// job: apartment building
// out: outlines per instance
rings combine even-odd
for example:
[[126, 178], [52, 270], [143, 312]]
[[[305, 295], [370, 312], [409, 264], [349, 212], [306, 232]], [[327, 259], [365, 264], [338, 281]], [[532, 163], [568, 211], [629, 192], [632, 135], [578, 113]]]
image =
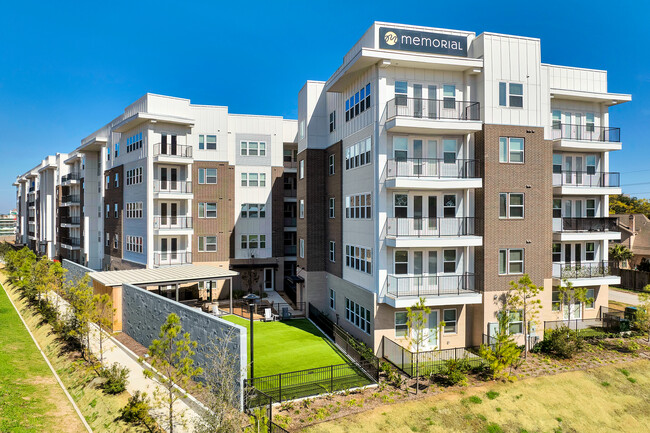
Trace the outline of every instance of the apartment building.
[[[282, 286], [284, 276], [295, 274], [296, 152], [297, 122], [280, 117], [230, 114], [227, 107], [195, 105], [186, 99], [147, 94], [126, 108], [124, 113], [82, 140], [80, 146], [72, 152], [49, 157], [40, 166], [17, 178], [17, 203], [23, 215], [30, 215], [30, 193], [34, 198], [36, 231], [24, 230], [32, 227], [27, 220], [19, 232], [29, 246], [35, 248], [41, 239], [48, 239], [48, 257], [65, 258], [94, 268], [109, 270], [167, 266], [202, 262], [235, 269], [255, 269], [256, 283], [268, 291]], [[47, 225], [39, 223], [47, 217]]]
[[[308, 81], [299, 93], [298, 182], [298, 274], [306, 280], [300, 296], [378, 351], [383, 336], [403, 343], [408, 331], [406, 309], [422, 298], [431, 311], [427, 318], [427, 349], [480, 345], [485, 335], [494, 334], [508, 284], [527, 272], [535, 283], [544, 286], [542, 321], [573, 317], [596, 317], [608, 300], [608, 284], [616, 284], [620, 278], [610, 275], [608, 241], [621, 237], [608, 215], [608, 195], [620, 193], [619, 173], [610, 173], [608, 153], [621, 148], [619, 129], [610, 126], [609, 107], [631, 100], [631, 96], [608, 92], [606, 71], [543, 64], [540, 39], [375, 22], [343, 58], [343, 63], [326, 82]], [[578, 287], [587, 287], [594, 301], [583, 305], [563, 305], [556, 288], [568, 281]], [[520, 313], [513, 310], [511, 331], [524, 339]], [[543, 326], [533, 326], [528, 334], [542, 336]]]

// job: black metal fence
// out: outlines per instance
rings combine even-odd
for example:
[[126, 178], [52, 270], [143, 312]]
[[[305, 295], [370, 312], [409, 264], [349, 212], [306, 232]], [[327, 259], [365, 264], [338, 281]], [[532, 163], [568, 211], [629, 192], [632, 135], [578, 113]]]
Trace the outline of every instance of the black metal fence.
[[614, 127], [595, 126], [593, 123], [581, 125], [561, 123], [558, 121], [554, 121], [552, 129], [552, 139], [562, 139], [607, 142], [620, 142], [620, 128]]
[[391, 119], [395, 117], [420, 118], [434, 120], [453, 120], [476, 121], [480, 120], [480, 103], [473, 101], [457, 101], [454, 97], [445, 98], [440, 100], [436, 99], [415, 98], [404, 95], [396, 95], [396, 97], [388, 101], [386, 107], [386, 119]]
[[480, 177], [480, 170], [479, 161], [475, 159], [458, 159], [454, 154], [447, 158], [404, 158], [388, 159], [386, 169], [386, 177], [390, 178], [411, 177], [433, 179], [468, 179]]
[[444, 367], [446, 362], [450, 360], [464, 360], [468, 362], [471, 367], [480, 367], [484, 365], [485, 361], [477, 355], [479, 349], [475, 348], [459, 348], [425, 351], [417, 353], [413, 352], [384, 336], [382, 339], [382, 357], [387, 360], [401, 371], [410, 377], [414, 377], [416, 373], [416, 360], [419, 365], [419, 372], [420, 376], [433, 374], [438, 372]]
[[[248, 426], [246, 431], [255, 431], [259, 433], [267, 432], [268, 433], [289, 433], [288, 431], [277, 424], [273, 422], [273, 398], [259, 390], [252, 389], [251, 391], [257, 394], [257, 401], [262, 403], [258, 406], [246, 407], [247, 413], [253, 418], [254, 423]], [[249, 410], [255, 407], [260, 407], [267, 404], [266, 413], [266, 419], [263, 419], [260, 412]]]
[[618, 263], [614, 261], [598, 261], [594, 262], [589, 262], [553, 263], [553, 277], [565, 279], [588, 278], [598, 278], [612, 275], [613, 270], [618, 266]]
[[620, 172], [600, 172], [578, 171], [567, 171], [563, 170], [558, 172], [554, 172], [552, 182], [553, 186], [586, 187], [592, 188], [595, 187], [620, 187]]
[[583, 218], [565, 217], [562, 220], [562, 231], [598, 232], [611, 231], [617, 231], [617, 218], [609, 217]]
[[544, 322], [544, 332], [564, 327], [566, 327], [577, 332], [583, 336], [588, 336], [613, 332], [618, 332], [619, 328], [620, 320], [608, 317], [604, 319], [599, 318], [585, 319], [573, 319], [569, 320], [547, 321]]
[[388, 275], [386, 282], [386, 293], [394, 298], [407, 297], [436, 296], [458, 295], [469, 294], [480, 292], [476, 286], [476, 279], [474, 274], [466, 273], [458, 275], [430, 275], [418, 276], [396, 275]]
[[389, 217], [386, 223], [386, 232], [388, 236], [403, 237], [401, 236], [414, 237], [442, 237], [451, 236], [455, 237], [460, 236], [477, 235], [477, 227], [475, 217], [436, 217], [416, 218], [412, 217], [406, 218], [399, 218]]

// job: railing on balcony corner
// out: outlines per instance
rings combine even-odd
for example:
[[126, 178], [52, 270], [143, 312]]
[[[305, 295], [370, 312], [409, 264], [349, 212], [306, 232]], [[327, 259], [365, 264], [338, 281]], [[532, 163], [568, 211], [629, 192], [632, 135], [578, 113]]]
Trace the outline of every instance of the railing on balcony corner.
[[458, 217], [454, 218], [436, 217], [416, 218], [412, 217], [408, 218], [399, 218], [391, 217], [387, 219], [387, 228], [386, 232], [387, 236], [398, 237], [435, 237], [476, 235], [477, 227], [476, 218], [472, 217]]
[[298, 162], [296, 161], [283, 161], [283, 167], [286, 168], [297, 168]]
[[561, 231], [568, 232], [596, 232], [617, 231], [617, 218], [609, 217], [586, 217], [582, 218], [568, 217], [562, 217]]
[[444, 158], [397, 158], [388, 160], [386, 178], [407, 177], [448, 179], [480, 178], [480, 173], [478, 160], [474, 159], [460, 159], [453, 157], [448, 157]]
[[562, 139], [584, 141], [611, 142], [620, 142], [620, 128], [616, 127], [612, 127], [596, 126], [592, 124], [581, 125], [569, 124], [554, 122], [552, 126], [552, 136], [553, 140]]
[[154, 266], [166, 266], [188, 264], [192, 264], [192, 253], [184, 251], [178, 251], [174, 252], [171, 251], [167, 252], [154, 252]]
[[583, 171], [562, 171], [553, 173], [553, 186], [587, 187], [620, 187], [620, 172], [605, 172]]
[[405, 297], [439, 296], [469, 294], [479, 292], [476, 283], [476, 279], [474, 273], [463, 273], [465, 274], [443, 275], [420, 275], [416, 276], [408, 275], [388, 275], [387, 279], [386, 292], [388, 295], [396, 298]]
[[613, 271], [619, 265], [614, 261], [596, 261], [594, 262], [575, 262], [565, 263], [557, 262], [553, 263], [553, 277], [563, 279], [596, 278], [600, 278], [613, 275]]
[[458, 101], [454, 98], [445, 98], [441, 100], [433, 99], [416, 98], [396, 95], [396, 97], [388, 101], [386, 107], [386, 120], [398, 117], [417, 118], [435, 120], [447, 120], [480, 121], [480, 103], [472, 101]]
[[62, 197], [62, 203], [80, 203], [80, 195], [68, 195]]
[[78, 173], [70, 173], [61, 177], [63, 178], [61, 179], [62, 183], [64, 183], [68, 181], [79, 180], [80, 180], [80, 174]]
[[159, 193], [159, 192], [172, 193], [192, 193], [192, 181], [183, 181], [161, 180], [155, 180], [154, 183], [154, 192]]
[[154, 216], [154, 229], [191, 229], [193, 226], [193, 222], [192, 217], [180, 216]]
[[65, 216], [61, 217], [61, 223], [64, 224], [80, 224], [80, 216]]
[[297, 225], [297, 218], [294, 217], [292, 218], [285, 217], [283, 220], [284, 227], [296, 227]]
[[295, 189], [284, 189], [283, 191], [283, 195], [284, 197], [295, 198], [297, 195], [297, 190]]
[[61, 237], [60, 239], [60, 243], [65, 245], [72, 246], [80, 246], [80, 238], [68, 237]]
[[297, 252], [297, 246], [295, 245], [285, 245], [284, 248], [284, 255], [287, 256], [296, 256]]
[[193, 147], [188, 145], [172, 144], [167, 143], [167, 144], [158, 143], [154, 145], [154, 156], [174, 156], [179, 157], [192, 158], [193, 154]]

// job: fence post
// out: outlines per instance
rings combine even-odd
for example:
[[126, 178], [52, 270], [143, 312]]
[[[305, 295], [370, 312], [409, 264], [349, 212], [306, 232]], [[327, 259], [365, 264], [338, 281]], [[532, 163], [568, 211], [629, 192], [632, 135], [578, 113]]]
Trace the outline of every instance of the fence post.
[[400, 346], [402, 362], [401, 361], [402, 368], [403, 370], [405, 366], [404, 363], [404, 349]]
[[273, 429], [272, 418], [272, 404], [273, 404], [271, 395], [270, 397], [269, 395], [269, 401], [268, 420], [268, 433], [272, 433]]
[[333, 373], [334, 365], [331, 365], [330, 368], [331, 383], [331, 387], [330, 392], [334, 392], [333, 378], [334, 372]]
[[281, 395], [282, 390], [281, 381], [282, 373], [280, 373], [279, 376], [279, 397], [278, 401], [281, 402], [282, 402], [282, 393]]

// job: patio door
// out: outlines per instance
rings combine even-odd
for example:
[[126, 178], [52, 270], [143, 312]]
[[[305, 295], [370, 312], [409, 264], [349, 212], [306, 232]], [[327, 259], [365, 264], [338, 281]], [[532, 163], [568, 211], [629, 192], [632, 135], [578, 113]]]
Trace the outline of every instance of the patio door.
[[439, 349], [439, 310], [433, 310], [427, 315], [425, 315], [425, 337], [423, 347], [424, 351], [428, 350], [432, 350]]
[[428, 117], [431, 119], [435, 119], [438, 117], [437, 94], [437, 86], [433, 85], [429, 85], [428, 88]]
[[274, 290], [274, 272], [273, 268], [265, 268], [264, 271], [264, 290], [266, 291], [270, 291]]
[[414, 113], [414, 118], [422, 118], [422, 84], [413, 84], [413, 91]]
[[563, 319], [568, 321], [569, 317], [569, 310], [571, 307], [571, 320], [581, 319], [582, 317], [581, 313], [582, 311], [580, 302], [576, 302], [571, 306], [566, 303], [564, 303], [563, 310]]

